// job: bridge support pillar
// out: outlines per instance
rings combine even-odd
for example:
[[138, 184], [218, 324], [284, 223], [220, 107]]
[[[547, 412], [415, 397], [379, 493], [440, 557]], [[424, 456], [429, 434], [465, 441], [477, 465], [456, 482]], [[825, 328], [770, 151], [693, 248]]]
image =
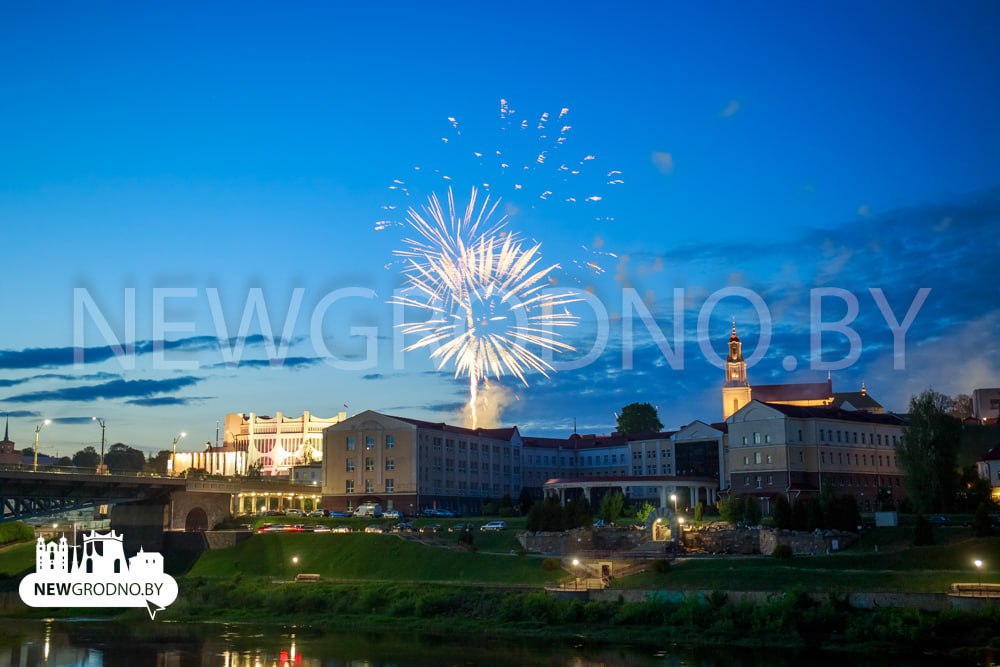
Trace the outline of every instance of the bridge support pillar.
[[167, 506], [165, 502], [151, 502], [119, 503], [112, 507], [110, 517], [112, 529], [124, 535], [123, 545], [124, 553], [130, 556], [139, 550], [140, 546], [146, 551], [162, 551], [164, 529], [167, 524]]
[[170, 514], [168, 528], [172, 530], [204, 531], [211, 530], [220, 522], [230, 517], [231, 494], [188, 491], [171, 493]]

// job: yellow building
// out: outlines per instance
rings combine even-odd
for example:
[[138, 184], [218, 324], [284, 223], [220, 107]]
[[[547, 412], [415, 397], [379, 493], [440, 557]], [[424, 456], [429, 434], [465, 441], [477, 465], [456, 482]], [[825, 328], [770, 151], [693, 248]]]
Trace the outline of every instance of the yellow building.
[[516, 500], [521, 491], [522, 440], [516, 427], [497, 429], [473, 429], [383, 414], [368, 410], [326, 429], [323, 433], [323, 483], [324, 509], [350, 510], [364, 503], [380, 503], [384, 509], [396, 509], [410, 515], [429, 508], [453, 510], [464, 514], [478, 513], [486, 500], [500, 500], [505, 494]]

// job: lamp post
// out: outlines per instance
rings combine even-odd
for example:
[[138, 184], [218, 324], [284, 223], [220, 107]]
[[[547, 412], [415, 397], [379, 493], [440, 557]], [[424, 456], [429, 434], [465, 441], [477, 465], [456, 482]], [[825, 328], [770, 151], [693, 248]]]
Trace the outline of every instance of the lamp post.
[[51, 420], [45, 419], [42, 423], [36, 426], [35, 432], [34, 447], [33, 468], [33, 472], [37, 472], [38, 453], [39, 441], [39, 434], [41, 429], [45, 426], [51, 423]]
[[677, 510], [677, 498], [676, 494], [671, 494], [670, 496], [670, 500], [671, 500], [673, 504], [673, 509], [676, 516]]
[[104, 458], [105, 450], [105, 435], [106, 423], [104, 418], [92, 417], [92, 420], [98, 423], [101, 429], [102, 434], [101, 439], [101, 447], [99, 465], [97, 470], [98, 474], [105, 474]]
[[176, 457], [176, 446], [179, 440], [187, 436], [186, 432], [182, 432], [174, 437], [172, 443], [172, 454], [171, 458], [169, 462], [169, 468], [168, 473], [172, 476], [174, 468], [174, 464]]
[[980, 559], [976, 559], [972, 562], [976, 568], [977, 574], [977, 597], [981, 595], [981, 570], [984, 562]]

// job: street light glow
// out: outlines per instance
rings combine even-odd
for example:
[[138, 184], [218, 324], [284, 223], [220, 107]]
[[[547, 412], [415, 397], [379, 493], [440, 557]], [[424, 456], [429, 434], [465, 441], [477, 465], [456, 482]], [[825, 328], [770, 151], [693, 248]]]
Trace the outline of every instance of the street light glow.
[[575, 568], [575, 566], [579, 566], [580, 562], [578, 559], [574, 558], [572, 561], [572, 564]]

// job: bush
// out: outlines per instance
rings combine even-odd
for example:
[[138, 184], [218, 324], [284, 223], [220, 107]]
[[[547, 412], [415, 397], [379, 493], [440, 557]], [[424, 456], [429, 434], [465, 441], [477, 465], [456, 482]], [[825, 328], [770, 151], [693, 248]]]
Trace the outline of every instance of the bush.
[[6, 544], [10, 543], [30, 540], [34, 539], [34, 530], [29, 526], [21, 522], [12, 522], [8, 523], [0, 523], [0, 544]]
[[669, 572], [671, 566], [670, 561], [661, 559], [657, 559], [652, 562], [650, 568], [654, 573], [663, 574]]
[[695, 507], [694, 514], [694, 520], [697, 522], [701, 522], [703, 519], [705, 506], [703, 502], [698, 502]]
[[772, 553], [772, 557], [783, 560], [789, 560], [793, 558], [793, 552], [791, 546], [787, 544], [778, 544]]
[[561, 561], [557, 558], [544, 558], [541, 564], [541, 568], [546, 571], [555, 571], [561, 569]]
[[933, 528], [929, 520], [921, 514], [916, 517], [914, 537], [914, 546], [920, 546], [933, 545], [935, 542]]

